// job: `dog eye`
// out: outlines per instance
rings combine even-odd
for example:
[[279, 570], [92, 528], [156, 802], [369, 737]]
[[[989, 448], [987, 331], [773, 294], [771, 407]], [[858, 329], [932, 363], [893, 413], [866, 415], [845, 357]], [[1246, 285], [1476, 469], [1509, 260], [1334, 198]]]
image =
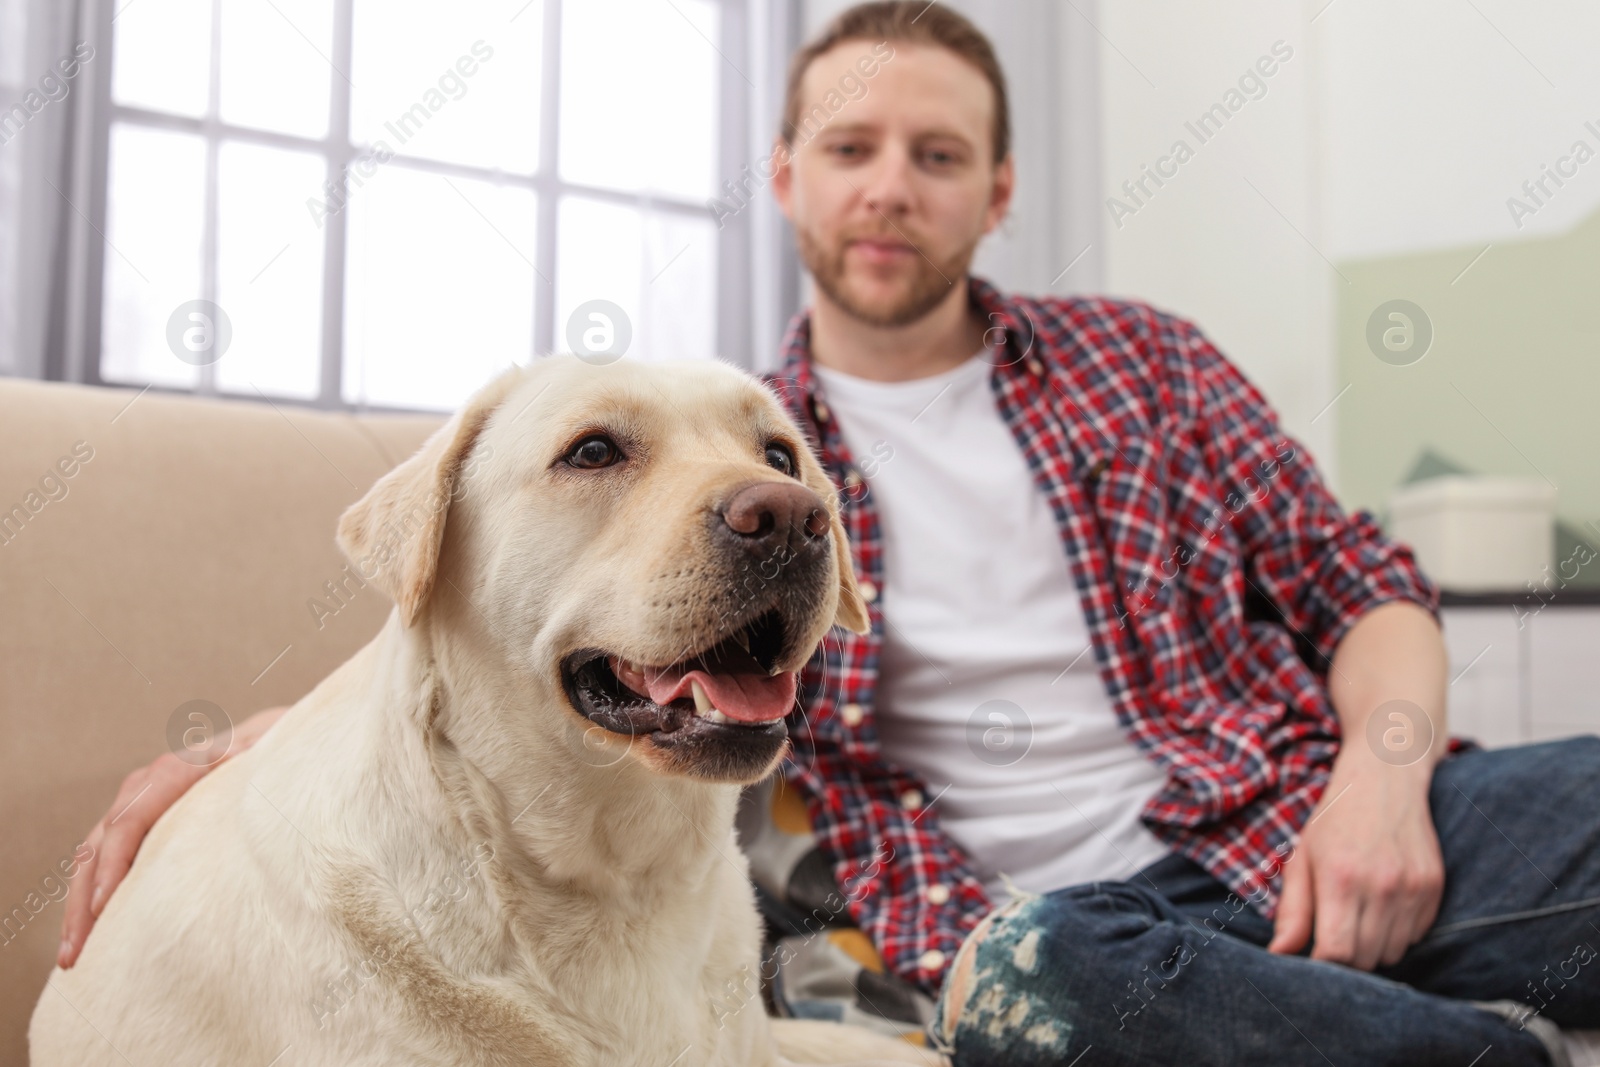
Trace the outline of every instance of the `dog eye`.
[[581, 469], [596, 469], [612, 465], [621, 459], [622, 455], [615, 442], [605, 435], [591, 435], [578, 442], [566, 456], [568, 464]]
[[782, 444], [774, 443], [767, 446], [765, 454], [765, 458], [768, 465], [790, 476], [795, 476], [795, 460], [789, 449]]

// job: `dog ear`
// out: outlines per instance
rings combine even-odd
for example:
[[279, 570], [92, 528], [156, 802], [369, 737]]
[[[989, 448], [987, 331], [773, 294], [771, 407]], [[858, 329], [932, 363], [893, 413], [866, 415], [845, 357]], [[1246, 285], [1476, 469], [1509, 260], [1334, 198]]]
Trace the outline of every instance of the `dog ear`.
[[854, 566], [847, 536], [840, 519], [836, 514], [831, 521], [831, 532], [839, 575], [839, 598], [834, 625], [840, 625], [857, 634], [867, 634], [870, 629], [868, 610], [859, 590], [854, 571]]
[[426, 440], [415, 454], [378, 480], [369, 491], [341, 515], [337, 530], [337, 542], [364, 580], [372, 581], [390, 597], [399, 610], [405, 627], [413, 624], [434, 583], [447, 514], [456, 491], [462, 466], [488, 419], [520, 377], [520, 368], [513, 368], [483, 388]]

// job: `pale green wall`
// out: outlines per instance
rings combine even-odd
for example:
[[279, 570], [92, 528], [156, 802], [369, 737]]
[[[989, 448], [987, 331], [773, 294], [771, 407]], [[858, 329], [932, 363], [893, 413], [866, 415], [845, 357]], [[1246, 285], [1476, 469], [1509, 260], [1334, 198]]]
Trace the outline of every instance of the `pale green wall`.
[[[1348, 508], [1369, 507], [1383, 515], [1388, 494], [1410, 474], [1429, 449], [1448, 464], [1481, 473], [1547, 478], [1558, 487], [1557, 519], [1572, 530], [1584, 529], [1590, 542], [1600, 546], [1600, 533], [1583, 523], [1600, 523], [1600, 234], [1600, 212], [1561, 236], [1495, 245], [1453, 283], [1484, 246], [1342, 263], [1336, 276], [1339, 384], [1351, 386], [1335, 404], [1340, 499]], [[1367, 348], [1366, 322], [1377, 305], [1398, 297], [1417, 303], [1433, 321], [1434, 339], [1425, 357], [1410, 366], [1390, 366]]]

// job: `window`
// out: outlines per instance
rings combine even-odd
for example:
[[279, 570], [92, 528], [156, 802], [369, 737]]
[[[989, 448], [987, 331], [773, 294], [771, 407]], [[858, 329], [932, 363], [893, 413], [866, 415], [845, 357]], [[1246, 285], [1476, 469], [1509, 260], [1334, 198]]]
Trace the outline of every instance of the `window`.
[[365, 408], [450, 410], [500, 368], [583, 340], [595, 307], [621, 309], [629, 356], [644, 359], [741, 355], [749, 340], [738, 332], [737, 225], [720, 228], [709, 205], [744, 142], [737, 122], [743, 9], [731, 0], [163, 0], [120, 5], [112, 26], [113, 69], [106, 136], [98, 381]]

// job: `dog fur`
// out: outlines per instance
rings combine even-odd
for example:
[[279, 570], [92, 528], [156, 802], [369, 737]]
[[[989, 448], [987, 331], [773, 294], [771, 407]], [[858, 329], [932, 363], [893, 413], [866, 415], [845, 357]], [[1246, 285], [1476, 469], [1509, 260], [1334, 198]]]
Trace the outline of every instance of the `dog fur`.
[[[797, 672], [834, 623], [863, 633], [868, 620], [855, 583], [834, 489], [781, 405], [751, 377], [719, 362], [597, 365], [557, 355], [498, 377], [341, 518], [339, 545], [396, 603], [379, 635], [296, 704], [257, 745], [212, 770], [157, 822], [72, 969], [53, 971], [33, 1016], [29, 1039], [35, 1066], [119, 1064], [358, 1065], [422, 1064], [769, 1067], [787, 1063], [944, 1062], [917, 1047], [851, 1027], [766, 1019], [758, 996], [730, 1006], [726, 997], [758, 973], [759, 921], [733, 825], [740, 788], [776, 767], [747, 768], [596, 726], [568, 700], [559, 664], [572, 649], [599, 647], [643, 663], [667, 663], [724, 635], [733, 612], [728, 579], [739, 571], [709, 531], [719, 503], [734, 486], [798, 478], [827, 508], [828, 557], [805, 574], [781, 574], [745, 597], [770, 597], [791, 625], [779, 668]], [[629, 458], [614, 470], [573, 470], [560, 462], [577, 439], [600, 428], [622, 441]], [[768, 465], [763, 448], [777, 440], [794, 454], [793, 475]]]

